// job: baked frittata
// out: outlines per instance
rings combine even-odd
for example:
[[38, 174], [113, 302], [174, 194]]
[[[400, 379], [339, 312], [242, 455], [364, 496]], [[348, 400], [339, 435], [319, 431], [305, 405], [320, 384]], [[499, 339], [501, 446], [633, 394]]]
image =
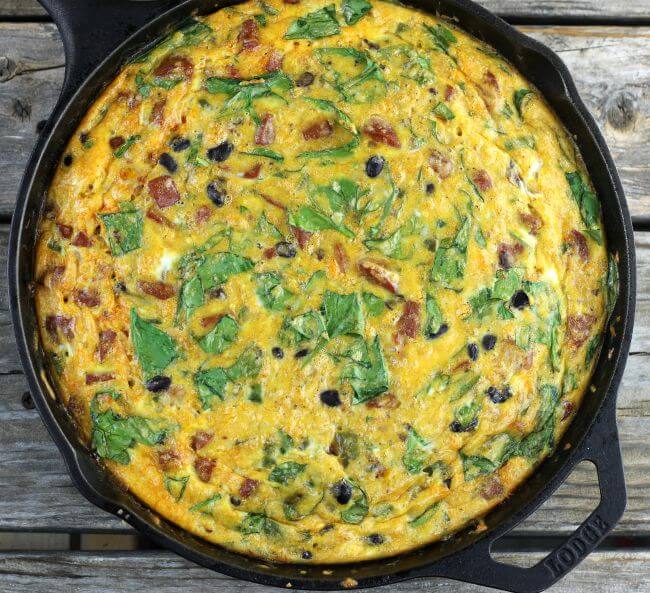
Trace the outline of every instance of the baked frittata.
[[123, 485], [164, 518], [209, 541], [246, 554], [273, 561], [335, 563], [389, 556], [443, 538], [477, 521], [512, 492], [552, 450], [585, 396], [617, 291], [616, 263], [607, 253], [598, 200], [574, 144], [536, 89], [494, 50], [449, 23], [410, 8], [376, 0], [259, 0], [233, 6], [191, 21], [127, 66], [92, 106], [66, 148], [47, 196], [36, 253], [36, 300], [42, 340], [62, 400], [76, 422], [80, 436]]

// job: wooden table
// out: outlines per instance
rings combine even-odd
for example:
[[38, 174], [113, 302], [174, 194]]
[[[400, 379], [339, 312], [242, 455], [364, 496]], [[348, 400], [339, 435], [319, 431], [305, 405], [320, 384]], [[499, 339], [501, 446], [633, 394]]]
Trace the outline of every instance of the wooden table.
[[[632, 348], [618, 400], [618, 415], [628, 488], [628, 509], [619, 526], [598, 550], [552, 590], [558, 592], [596, 591], [605, 593], [650, 591], [650, 322], [650, 236], [642, 230], [642, 217], [650, 215], [650, 0], [483, 0], [483, 4], [518, 25], [522, 30], [552, 47], [566, 61], [586, 102], [604, 132], [619, 169], [632, 213], [637, 218], [638, 296], [636, 322]], [[14, 344], [6, 293], [3, 289], [0, 298], [0, 530], [22, 538], [26, 532], [70, 533], [70, 549], [55, 551], [0, 551], [0, 592], [91, 591], [171, 591], [184, 586], [198, 591], [259, 592], [271, 589], [226, 578], [194, 565], [166, 551], [157, 549], [119, 550], [121, 540], [114, 535], [133, 533], [129, 526], [88, 503], [72, 486], [59, 453], [50, 440], [36, 411], [23, 405], [26, 384]], [[0, 261], [5, 270], [8, 229], [18, 185], [40, 121], [46, 118], [55, 102], [64, 74], [64, 55], [57, 30], [34, 0], [0, 0]], [[578, 467], [557, 494], [537, 513], [501, 543], [499, 552], [506, 560], [531, 564], [576, 527], [598, 503], [598, 493], [593, 468], [585, 464]], [[391, 589], [401, 591], [488, 591], [478, 587], [434, 579], [406, 583]], [[79, 550], [86, 533], [114, 534], [109, 540], [118, 551]]]

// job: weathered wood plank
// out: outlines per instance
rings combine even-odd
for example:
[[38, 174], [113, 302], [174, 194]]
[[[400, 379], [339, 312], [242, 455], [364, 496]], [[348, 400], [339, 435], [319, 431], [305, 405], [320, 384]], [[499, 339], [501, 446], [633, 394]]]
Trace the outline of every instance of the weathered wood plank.
[[[605, 133], [620, 171], [632, 211], [636, 214], [650, 214], [650, 27], [524, 27], [525, 31], [558, 51], [573, 73], [582, 95]], [[57, 98], [63, 76], [63, 55], [60, 40], [54, 25], [47, 23], [0, 23], [0, 143], [3, 147], [0, 157], [0, 218], [10, 216], [20, 178], [36, 137], [36, 124], [48, 115]], [[539, 4], [548, 8], [558, 6], [563, 2], [547, 2]], [[583, 1], [577, 5], [597, 4]]]
[[[544, 17], [544, 19], [574, 17], [584, 17], [597, 18], [602, 20], [613, 19], [647, 18], [650, 13], [650, 2], [646, 0], [637, 0], [631, 3], [624, 0], [614, 0], [606, 3], [600, 0], [574, 0], [570, 2], [563, 0], [546, 0], [542, 2], [531, 0], [479, 0], [479, 3], [501, 16], [520, 19]], [[43, 17], [47, 14], [36, 0], [0, 0], [0, 18], [13, 17], [27, 18], [32, 17]]]
[[[50, 440], [35, 410], [26, 410], [20, 401], [26, 387], [14, 345], [5, 291], [0, 291], [0, 394], [0, 452], [0, 492], [0, 530], [77, 530], [81, 531], [106, 530], [129, 531], [129, 527], [83, 500], [71, 483], [59, 454]], [[619, 395], [619, 422], [629, 493], [628, 510], [616, 531], [620, 534], [650, 535], [650, 452], [647, 446], [647, 436], [650, 432], [650, 289], [650, 234], [637, 234], [639, 301], [632, 351]], [[519, 528], [518, 533], [564, 534], [573, 530], [597, 504], [598, 496], [592, 470], [580, 465], [555, 497], [548, 501], [537, 515]], [[0, 227], [0, 270], [6, 266], [7, 227]]]
[[[181, 583], [192, 582], [192, 591], [198, 593], [219, 591], [225, 593], [270, 593], [277, 590], [223, 576], [197, 566], [170, 553], [159, 551], [130, 553], [84, 553], [0, 553], [0, 593], [42, 593], [56, 590], [72, 593], [104, 593], [108, 582], [113, 593], [134, 593], [154, 590], [160, 593], [176, 593]], [[644, 593], [650, 589], [650, 574], [647, 569], [650, 553], [646, 551], [596, 551], [561, 581], [548, 590], [553, 593], [573, 593], [577, 591], [591, 591], [595, 593]], [[440, 579], [420, 579], [391, 586], [389, 590], [401, 593], [489, 593], [492, 589]], [[502, 558], [505, 562], [516, 563], [529, 560], [529, 553], [509, 553]], [[389, 589], [383, 587], [373, 591], [383, 592]], [[369, 593], [370, 589], [359, 589], [365, 593]]]

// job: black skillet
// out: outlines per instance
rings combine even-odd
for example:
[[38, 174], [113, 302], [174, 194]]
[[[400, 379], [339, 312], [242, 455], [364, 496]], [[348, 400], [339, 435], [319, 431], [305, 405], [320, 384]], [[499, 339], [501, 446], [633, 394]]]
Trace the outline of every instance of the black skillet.
[[[610, 532], [625, 510], [626, 494], [615, 417], [616, 396], [630, 346], [635, 304], [635, 259], [633, 231], [623, 191], [612, 159], [597, 126], [580, 99], [566, 67], [555, 54], [469, 0], [412, 0], [411, 5], [452, 18], [464, 29], [493, 46], [539, 88], [577, 142], [601, 200], [609, 250], [618, 256], [620, 293], [593, 380], [594, 392], [587, 394], [579, 412], [556, 450], [514, 494], [485, 518], [487, 529], [479, 533], [468, 530], [450, 539], [384, 560], [328, 566], [265, 563], [210, 544], [166, 522], [113, 483], [78, 438], [72, 423], [57, 401], [38, 337], [33, 295], [34, 248], [38, 221], [52, 174], [65, 146], [84, 113], [125, 62], [194, 13], [205, 13], [234, 2], [217, 0], [155, 1], [105, 0], [40, 0], [59, 28], [66, 52], [66, 74], [60, 100], [42, 131], [28, 165], [19, 193], [11, 231], [8, 269], [11, 310], [19, 350], [34, 401], [50, 433], [62, 453], [76, 486], [89, 501], [127, 521], [155, 542], [199, 564], [231, 576], [267, 585], [320, 590], [336, 590], [346, 586], [367, 587], [392, 584], [417, 577], [444, 577], [524, 593], [544, 590], [573, 568]], [[493, 543], [511, 530], [550, 497], [581, 460], [591, 460], [597, 467], [601, 499], [597, 508], [565, 542], [532, 568], [519, 568], [494, 561], [489, 553]]]

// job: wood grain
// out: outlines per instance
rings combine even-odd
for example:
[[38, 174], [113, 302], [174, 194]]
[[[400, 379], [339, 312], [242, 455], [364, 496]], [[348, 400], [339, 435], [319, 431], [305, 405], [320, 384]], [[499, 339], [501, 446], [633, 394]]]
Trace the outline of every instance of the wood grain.
[[[52, 591], [65, 591], [69, 593], [105, 593], [109, 582], [111, 593], [135, 593], [153, 591], [160, 593], [175, 593], [186, 583], [191, 583], [192, 593], [272, 593], [275, 589], [229, 578], [199, 567], [170, 553], [158, 551], [131, 553], [116, 552], [106, 553], [54, 553], [50, 552], [18, 553], [0, 553], [0, 593], [48, 593]], [[599, 551], [592, 554], [566, 577], [550, 589], [549, 593], [573, 593], [587, 591], [610, 593], [646, 593], [650, 587], [650, 574], [647, 569], [650, 551]], [[397, 593], [489, 593], [492, 589], [440, 579], [424, 579], [410, 581], [373, 590], [380, 593], [389, 591]], [[515, 564], [531, 559], [529, 554], [510, 552], [499, 559]], [[370, 593], [370, 589], [357, 589], [363, 593]]]
[[[0, 296], [0, 394], [0, 450], [2, 454], [0, 465], [0, 530], [113, 531], [129, 531], [130, 527], [85, 501], [71, 483], [59, 454], [46, 432], [36, 410], [26, 410], [20, 400], [26, 386], [14, 344], [6, 297], [2, 290]], [[650, 535], [650, 451], [647, 445], [650, 421], [650, 234], [637, 234], [639, 296], [632, 350], [619, 395], [618, 415], [629, 496], [628, 509], [616, 532], [622, 535]], [[547, 501], [540, 511], [518, 528], [517, 533], [553, 535], [570, 533], [596, 507], [599, 497], [592, 467], [587, 463], [578, 467], [554, 497]], [[0, 227], [0, 270], [6, 267], [7, 225]]]
[[[479, 4], [500, 15], [507, 18], [528, 19], [539, 17], [549, 18], [584, 17], [597, 18], [603, 20], [628, 19], [635, 18], [646, 19], [650, 14], [650, 0], [635, 0], [631, 2], [624, 0], [612, 0], [606, 2], [602, 0], [573, 0], [569, 3], [565, 0], [546, 0], [542, 1], [530, 0], [479, 0]], [[38, 17], [45, 17], [46, 13], [36, 0], [0, 0], [0, 18], [13, 17], [29, 18]]]
[[[631, 209], [634, 214], [650, 214], [650, 27], [523, 27], [524, 31], [555, 49], [565, 61], [574, 75], [581, 94], [604, 132], [622, 177]], [[0, 218], [6, 219], [11, 215], [20, 178], [36, 137], [36, 128], [39, 121], [47, 117], [57, 98], [64, 72], [64, 60], [61, 43], [55, 27], [49, 23], [0, 23], [0, 145], [4, 148], [0, 153]], [[554, 6], [560, 3], [541, 3]], [[584, 5], [597, 3], [577, 2]]]

